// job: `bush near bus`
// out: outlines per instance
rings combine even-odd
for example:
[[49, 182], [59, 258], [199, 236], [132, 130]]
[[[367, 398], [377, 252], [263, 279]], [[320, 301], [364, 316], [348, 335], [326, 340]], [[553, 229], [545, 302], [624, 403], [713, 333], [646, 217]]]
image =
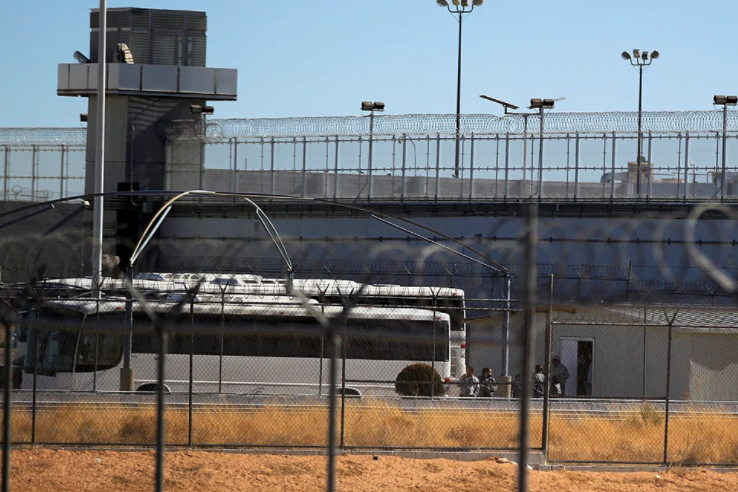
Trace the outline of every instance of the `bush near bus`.
[[406, 366], [398, 375], [395, 382], [395, 391], [399, 394], [405, 396], [424, 396], [428, 397], [445, 395], [445, 389], [439, 372], [430, 365], [422, 363], [416, 363]]

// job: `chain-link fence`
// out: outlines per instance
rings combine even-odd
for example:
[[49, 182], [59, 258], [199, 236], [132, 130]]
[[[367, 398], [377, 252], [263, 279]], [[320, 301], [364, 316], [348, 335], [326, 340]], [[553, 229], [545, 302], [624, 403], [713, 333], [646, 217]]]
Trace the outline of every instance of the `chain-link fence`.
[[[2, 167], [0, 171], [0, 182], [2, 186], [0, 196], [3, 201], [24, 202], [46, 201], [84, 194], [85, 164], [85, 144], [67, 144], [39, 143], [26, 144], [19, 142], [10, 143], [0, 144], [0, 153], [2, 157]], [[7, 130], [0, 129], [0, 143], [5, 139]], [[31, 140], [37, 140], [36, 136]]]
[[[38, 282], [33, 290], [14, 297], [6, 285], [5, 302], [34, 299], [7, 346], [13, 351], [13, 442], [46, 445], [100, 445], [151, 446], [156, 444], [156, 393], [161, 387], [166, 395], [167, 446], [319, 448], [327, 445], [330, 388], [337, 393], [336, 442], [342, 449], [513, 450], [518, 444], [525, 327], [523, 310], [502, 310], [506, 300], [463, 299], [463, 290], [371, 285], [327, 279], [296, 283], [290, 296], [285, 281], [274, 281], [251, 274], [140, 274], [132, 283], [139, 299], [116, 296], [112, 282], [103, 287], [109, 295], [98, 300], [78, 293], [90, 286], [81, 279], [68, 279], [66, 293], [59, 282]], [[531, 320], [532, 362], [542, 367], [532, 380], [531, 447], [544, 449], [550, 462], [584, 462], [698, 464], [735, 464], [734, 444], [726, 437], [736, 420], [735, 359], [738, 319], [735, 308], [669, 304], [559, 305], [540, 303]], [[478, 381], [468, 382], [462, 378], [472, 361]], [[508, 352], [508, 369], [498, 366]]]
[[205, 139], [172, 139], [168, 151], [167, 179], [174, 189], [203, 188], [217, 191], [283, 194], [334, 199], [482, 200], [497, 199], [529, 199], [583, 201], [733, 199], [736, 194], [733, 183], [737, 170], [727, 157], [736, 151], [736, 134], [716, 132], [647, 132], [643, 134], [642, 157], [637, 159], [638, 134], [625, 132], [571, 133], [474, 133], [461, 135], [459, 170], [454, 163], [456, 137], [448, 134], [346, 135], [283, 137], [209, 137]]
[[[101, 297], [93, 297], [83, 221], [73, 223], [64, 215], [49, 233], [29, 233], [12, 224], [13, 237], [2, 237], [1, 319], [5, 326], [3, 375], [8, 433], [17, 444], [159, 447], [209, 447], [325, 449], [332, 458], [341, 450], [508, 451], [531, 449], [551, 463], [736, 464], [729, 428], [735, 423], [735, 338], [734, 211], [721, 203], [692, 206], [651, 217], [592, 219], [537, 215], [537, 205], [519, 206], [525, 217], [501, 218], [479, 235], [407, 223], [399, 236], [363, 237], [348, 228], [383, 214], [379, 209], [349, 216], [333, 237], [308, 240], [316, 221], [271, 222], [253, 200], [250, 215], [242, 210], [240, 197], [199, 197], [174, 205], [162, 230], [131, 239], [108, 235]], [[145, 218], [155, 224], [170, 205], [126, 195], [127, 206], [151, 207]], [[129, 279], [112, 252], [125, 247], [134, 266]], [[347, 218], [335, 209], [299, 210], [298, 215], [324, 214], [330, 222]], [[288, 215], [296, 200], [273, 207], [276, 217]], [[221, 219], [232, 235], [219, 237]], [[252, 198], [265, 207], [276, 197]]]

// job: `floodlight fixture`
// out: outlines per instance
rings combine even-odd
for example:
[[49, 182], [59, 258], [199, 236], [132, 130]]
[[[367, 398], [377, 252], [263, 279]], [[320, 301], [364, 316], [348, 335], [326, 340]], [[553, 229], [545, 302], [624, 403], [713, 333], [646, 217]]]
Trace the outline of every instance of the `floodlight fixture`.
[[73, 55], [73, 56], [78, 63], [85, 64], [90, 63], [90, 59], [83, 54], [79, 51], [75, 51]]
[[461, 6], [464, 7], [469, 7], [470, 5], [470, 0], [461, 0]]
[[447, 0], [436, 0], [438, 5], [441, 7], [448, 7], [449, 5]]
[[210, 115], [214, 114], [214, 107], [212, 106], [190, 105], [190, 113], [193, 114], [203, 114]]
[[381, 102], [362, 101], [361, 106], [361, 111], [376, 111], [380, 112], [385, 110], [385, 103]]
[[641, 53], [639, 49], [634, 49], [633, 52], [633, 57], [637, 59], [639, 59], [641, 57]]
[[556, 102], [567, 98], [561, 98], [551, 99], [531, 98], [529, 109], [549, 109], [554, 108]]
[[88, 114], [86, 113], [81, 113], [80, 116], [80, 122], [84, 122], [82, 123], [88, 122]]
[[647, 61], [649, 56], [649, 52], [647, 51], [643, 51], [641, 57], [643, 61]]
[[460, 1], [458, 0], [452, 0], [452, 4], [456, 6], [459, 6], [460, 5]]
[[715, 95], [713, 98], [713, 104], [717, 105], [732, 106], [736, 106], [738, 103], [738, 96]]
[[651, 59], [654, 60], [658, 58], [659, 58], [660, 54], [658, 51], [654, 50], [655, 51], [651, 52]]
[[623, 59], [627, 60], [631, 60], [631, 56], [627, 51], [623, 51], [621, 55]]
[[481, 6], [484, 2], [484, 0], [473, 0], [472, 4], [477, 7]]

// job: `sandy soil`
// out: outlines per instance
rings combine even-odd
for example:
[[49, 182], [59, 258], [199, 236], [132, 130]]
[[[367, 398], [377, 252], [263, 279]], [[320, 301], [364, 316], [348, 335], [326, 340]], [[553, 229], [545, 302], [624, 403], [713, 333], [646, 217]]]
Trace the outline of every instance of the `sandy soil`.
[[[166, 455], [166, 475], [165, 490], [170, 491], [319, 491], [325, 489], [325, 457], [306, 457], [205, 452], [171, 452]], [[12, 470], [11, 489], [15, 491], [149, 491], [153, 490], [154, 452], [135, 452], [28, 450], [15, 450], [12, 454]], [[451, 491], [514, 490], [518, 465], [490, 460], [472, 462], [460, 462], [445, 460], [420, 460], [391, 457], [357, 456], [341, 456], [338, 466], [338, 491]], [[659, 491], [668, 490], [691, 491], [701, 490], [720, 491], [738, 491], [738, 473], [723, 473], [702, 469], [684, 468], [658, 474], [651, 472], [626, 473], [554, 472], [530, 471], [530, 491]]]

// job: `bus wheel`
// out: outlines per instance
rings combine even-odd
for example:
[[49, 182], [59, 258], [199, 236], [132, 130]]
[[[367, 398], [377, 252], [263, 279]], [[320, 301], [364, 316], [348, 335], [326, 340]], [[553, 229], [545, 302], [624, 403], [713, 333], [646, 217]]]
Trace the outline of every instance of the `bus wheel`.
[[[148, 383], [140, 386], [136, 391], [141, 392], [158, 392], [159, 387], [157, 383]], [[166, 385], [164, 385], [164, 392], [168, 394], [172, 393], [171, 392], [170, 388]]]

